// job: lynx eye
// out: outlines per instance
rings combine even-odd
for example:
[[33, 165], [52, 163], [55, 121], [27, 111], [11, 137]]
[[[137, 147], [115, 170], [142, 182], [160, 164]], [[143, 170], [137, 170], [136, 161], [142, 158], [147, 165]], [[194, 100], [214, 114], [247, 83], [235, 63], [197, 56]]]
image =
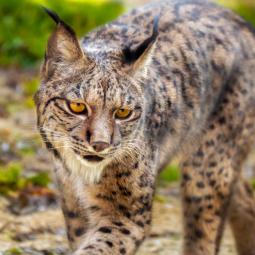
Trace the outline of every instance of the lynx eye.
[[83, 103], [73, 102], [69, 102], [68, 104], [69, 108], [73, 113], [78, 114], [85, 114], [87, 111], [86, 105]]
[[129, 117], [131, 115], [132, 111], [126, 108], [121, 108], [117, 110], [115, 114], [115, 117], [118, 119], [125, 119]]

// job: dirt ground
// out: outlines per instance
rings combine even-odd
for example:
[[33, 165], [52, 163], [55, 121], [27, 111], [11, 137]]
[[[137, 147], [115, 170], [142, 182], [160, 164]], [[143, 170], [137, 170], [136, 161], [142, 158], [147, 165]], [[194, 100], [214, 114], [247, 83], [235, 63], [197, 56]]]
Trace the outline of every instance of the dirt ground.
[[[58, 208], [48, 208], [27, 215], [19, 216], [11, 214], [7, 208], [9, 203], [6, 199], [0, 198], [0, 248], [1, 254], [16, 254], [16, 253], [3, 252], [9, 250], [15, 251], [15, 247], [19, 252], [18, 254], [44, 255], [63, 254], [69, 254], [68, 251], [62, 214]], [[178, 185], [172, 184], [163, 188], [159, 188], [155, 198], [153, 214], [153, 221], [151, 233], [139, 250], [138, 255], [177, 255], [181, 254], [181, 241], [182, 237], [181, 216], [181, 210], [179, 198], [179, 192]], [[236, 255], [233, 239], [227, 227], [222, 244], [221, 255]]]

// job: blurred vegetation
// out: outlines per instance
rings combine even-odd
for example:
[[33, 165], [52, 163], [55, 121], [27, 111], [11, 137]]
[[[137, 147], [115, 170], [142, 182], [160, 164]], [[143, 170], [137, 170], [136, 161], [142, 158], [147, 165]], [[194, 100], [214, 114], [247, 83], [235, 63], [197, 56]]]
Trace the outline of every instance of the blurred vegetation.
[[52, 32], [55, 23], [47, 16], [41, 7], [41, 5], [53, 9], [58, 13], [60, 17], [73, 27], [74, 27], [79, 37], [80, 36], [97, 26], [103, 24], [119, 15], [123, 10], [123, 6], [120, 2], [114, 1], [103, 1], [97, 0], [89, 1], [67, 0], [56, 0], [52, 1], [48, 0], [10, 0], [6, 1], [0, 1], [0, 14], [1, 18], [0, 27], [1, 34], [0, 41], [0, 66], [9, 67], [7, 66], [26, 67], [31, 67], [38, 63], [37, 62], [43, 58], [46, 43], [50, 33]]
[[230, 8], [240, 15], [249, 22], [255, 27], [255, 1], [253, 0], [217, 0], [218, 3]]
[[13, 191], [14, 192], [15, 192], [27, 189], [27, 188], [32, 186], [43, 187], [47, 187], [50, 182], [50, 178], [48, 174], [49, 173], [43, 172], [34, 174], [30, 176], [25, 176], [22, 174], [23, 168], [21, 164], [16, 162], [12, 163], [10, 163], [6, 166], [0, 167], [0, 194], [3, 195], [11, 195]]
[[6, 251], [5, 254], [6, 255], [22, 255], [23, 253], [23, 251], [19, 248], [13, 247], [15, 248], [12, 248]]
[[172, 164], [168, 166], [164, 169], [165, 170], [161, 172], [160, 176], [160, 180], [164, 182], [175, 182], [179, 180], [180, 178], [180, 171], [177, 163], [172, 163]]
[[[42, 10], [41, 6], [45, 6], [54, 10], [69, 24], [74, 27], [79, 37], [83, 35], [87, 32], [95, 27], [103, 24], [113, 19], [119, 15], [124, 11], [124, 1], [100, 0], [53, 0], [9, 0], [7, 1], [0, 1], [0, 14], [2, 18], [0, 25], [1, 34], [0, 39], [0, 66], [6, 67], [13, 66], [23, 68], [38, 66], [38, 62], [43, 58], [45, 47], [47, 40], [54, 27], [54, 23]], [[255, 0], [217, 0], [217, 2], [231, 8], [250, 22], [255, 25]]]

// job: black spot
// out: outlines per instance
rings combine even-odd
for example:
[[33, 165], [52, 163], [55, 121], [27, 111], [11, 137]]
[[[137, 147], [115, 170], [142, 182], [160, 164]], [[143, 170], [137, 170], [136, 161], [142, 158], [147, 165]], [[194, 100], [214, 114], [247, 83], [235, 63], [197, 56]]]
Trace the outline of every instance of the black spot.
[[113, 224], [120, 227], [124, 225], [122, 222], [118, 221], [113, 221]]
[[200, 181], [201, 182], [197, 182], [196, 185], [198, 188], [205, 188], [205, 184], [204, 183]]
[[216, 143], [212, 140], [210, 140], [206, 142], [206, 146], [209, 147], [216, 145], [214, 144]]
[[77, 218], [78, 217], [78, 213], [72, 211], [68, 211], [67, 214], [68, 217], [71, 218]]
[[221, 199], [223, 200], [225, 197], [225, 195], [221, 192], [217, 192], [217, 196]]
[[127, 196], [131, 196], [132, 195], [131, 191], [124, 187], [120, 186], [119, 185], [119, 190], [120, 190], [122, 195]]
[[218, 121], [219, 123], [219, 124], [223, 125], [227, 122], [226, 121], [225, 117], [220, 117]]
[[131, 216], [131, 213], [129, 211], [127, 207], [121, 204], [119, 204], [118, 207], [119, 209], [123, 214], [125, 216], [128, 218], [132, 217]]
[[206, 195], [205, 198], [207, 200], [211, 200], [213, 198], [212, 195]]
[[85, 247], [84, 246], [83, 250], [94, 249], [94, 246], [93, 245], [90, 245]]
[[209, 210], [213, 209], [213, 205], [211, 204], [210, 203], [207, 207], [208, 211]]
[[151, 223], [151, 219], [148, 219], [148, 221], [147, 219], [145, 223], [148, 225], [152, 224]]
[[200, 203], [202, 200], [202, 198], [197, 196], [187, 196], [185, 199], [186, 202], [189, 203]]
[[194, 219], [198, 221], [200, 217], [200, 214], [198, 213], [196, 214], [194, 214]]
[[109, 247], [113, 247], [113, 243], [110, 241], [105, 241], [105, 242]]
[[130, 231], [129, 230], [125, 228], [121, 228], [120, 231], [122, 233], [126, 235], [129, 235], [130, 233]]
[[113, 198], [110, 196], [99, 194], [97, 194], [96, 197], [100, 199], [109, 201], [113, 201]]
[[75, 229], [75, 235], [78, 237], [84, 234], [85, 230], [86, 229], [82, 227], [78, 227], [80, 228]]
[[121, 248], [120, 250], [120, 254], [126, 254], [126, 252], [125, 248]]
[[135, 243], [136, 247], [140, 246], [140, 245], [142, 242], [142, 240], [136, 240]]
[[217, 162], [210, 162], [209, 164], [209, 168], [213, 168], [217, 166]]
[[203, 232], [200, 230], [199, 229], [195, 229], [195, 234], [198, 239], [201, 239], [203, 236]]
[[210, 124], [209, 127], [210, 130], [214, 130], [215, 129], [215, 125], [214, 124]]
[[131, 175], [131, 172], [129, 171], [125, 171], [127, 172], [118, 173], [116, 174], [116, 178], [118, 178], [127, 177]]
[[139, 164], [140, 163], [136, 162], [133, 167], [134, 169], [138, 168]]
[[196, 156], [201, 157], [205, 156], [204, 155], [203, 151], [201, 149], [197, 151]]
[[213, 187], [215, 186], [216, 182], [215, 180], [210, 180], [209, 183], [210, 186]]
[[144, 223], [141, 221], [137, 221], [135, 222], [138, 226], [143, 227], [144, 227]]
[[98, 229], [99, 232], [106, 233], [111, 233], [112, 231], [112, 229], [108, 227], [102, 227]]
[[113, 196], [117, 195], [117, 192], [116, 191], [112, 191], [111, 193]]
[[183, 175], [183, 179], [185, 182], [191, 180], [190, 174], [189, 176], [187, 173], [184, 173]]

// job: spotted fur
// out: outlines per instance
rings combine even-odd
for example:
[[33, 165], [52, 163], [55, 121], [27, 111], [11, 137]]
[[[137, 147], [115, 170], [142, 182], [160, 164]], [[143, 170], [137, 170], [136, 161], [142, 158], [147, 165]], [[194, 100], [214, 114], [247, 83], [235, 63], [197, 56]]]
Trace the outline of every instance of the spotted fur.
[[[217, 255], [226, 219], [230, 221], [236, 240], [239, 255], [255, 255], [255, 206], [252, 191], [241, 177], [241, 169], [254, 140], [255, 126], [255, 30], [241, 18], [230, 11], [205, 0], [174, 0], [169, 1], [159, 1], [134, 10], [86, 35], [79, 43], [73, 30], [55, 14], [48, 11], [57, 24], [56, 29], [49, 40], [42, 72], [41, 86], [35, 97], [38, 117], [38, 126], [45, 144], [54, 157], [56, 179], [59, 187], [63, 211], [66, 220], [68, 239], [74, 255], [93, 255], [134, 254], [150, 230], [152, 202], [156, 178], [161, 169], [177, 154], [182, 154], [182, 183], [184, 226], [183, 255]], [[80, 115], [73, 114], [68, 107], [68, 101], [82, 101], [88, 108], [86, 114]], [[132, 114], [126, 119], [116, 119], [115, 110], [123, 107], [130, 109]]]

